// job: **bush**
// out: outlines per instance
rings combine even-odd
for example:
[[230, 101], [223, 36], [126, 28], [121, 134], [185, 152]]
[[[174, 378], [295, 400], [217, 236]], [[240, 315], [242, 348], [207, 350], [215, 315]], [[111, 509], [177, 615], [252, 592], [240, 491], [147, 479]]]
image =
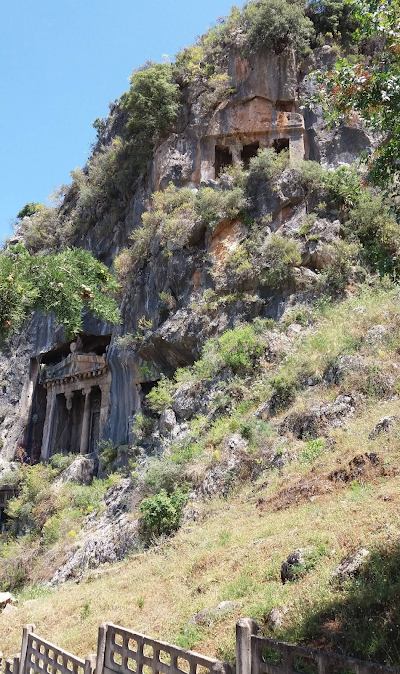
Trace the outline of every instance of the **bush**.
[[325, 449], [325, 442], [323, 438], [317, 438], [309, 441], [303, 449], [301, 455], [301, 462], [306, 464], [311, 463], [317, 458], [318, 458]]
[[268, 181], [276, 177], [286, 169], [289, 165], [289, 154], [287, 150], [277, 154], [274, 148], [264, 148], [258, 150], [257, 156], [250, 158], [249, 168], [250, 178], [254, 177], [258, 179], [264, 179]]
[[246, 3], [243, 11], [247, 28], [247, 33], [245, 39], [246, 46], [251, 50], [258, 50], [269, 49], [279, 54], [289, 49], [294, 49], [298, 56], [303, 56], [310, 52], [310, 40], [315, 34], [312, 22], [305, 15], [304, 10], [300, 3], [295, 3], [284, 0], [259, 0]]
[[265, 349], [263, 342], [261, 337], [255, 333], [252, 325], [248, 324], [225, 332], [218, 340], [218, 352], [225, 365], [232, 368], [235, 373], [251, 369], [254, 365], [256, 359], [260, 357]]
[[351, 3], [347, 3], [342, 0], [309, 0], [306, 9], [306, 14], [311, 20], [314, 26], [316, 34], [323, 36], [330, 34], [347, 46], [352, 39], [352, 35], [355, 31], [357, 27], [357, 23], [354, 17], [353, 7]]
[[75, 459], [77, 457], [73, 454], [64, 455], [59, 453], [53, 455], [50, 460], [50, 464], [53, 469], [57, 469], [61, 472], [68, 468]]
[[183, 515], [183, 509], [187, 501], [187, 495], [180, 490], [176, 490], [169, 495], [163, 489], [160, 493], [143, 500], [140, 507], [140, 512], [143, 513], [142, 522], [142, 526], [145, 534], [158, 536], [163, 535], [169, 535], [178, 529], [182, 523]]
[[326, 172], [318, 162], [312, 161], [301, 161], [294, 167], [298, 173], [300, 182], [303, 187], [309, 191], [312, 191], [324, 185], [324, 179]]
[[328, 294], [339, 294], [344, 291], [349, 282], [352, 268], [358, 259], [360, 251], [360, 245], [353, 243], [348, 243], [342, 240], [338, 240], [334, 245], [326, 246], [325, 250], [330, 252], [330, 265], [325, 269], [321, 275], [324, 289]]
[[382, 275], [386, 274], [397, 275], [399, 266], [400, 235], [397, 222], [389, 212], [388, 207], [382, 195], [375, 195], [368, 190], [362, 190], [358, 198], [355, 208], [350, 211], [345, 227], [346, 234], [351, 237], [356, 237], [363, 246], [365, 259], [372, 269], [376, 270]]
[[156, 458], [149, 461], [147, 471], [145, 477], [145, 483], [149, 486], [153, 493], [158, 493], [164, 490], [170, 495], [182, 484], [183, 474], [183, 468], [178, 462], [174, 461], [167, 457]]
[[142, 169], [150, 157], [154, 144], [170, 129], [176, 120], [179, 108], [179, 86], [174, 82], [172, 68], [169, 64], [150, 63], [134, 72], [130, 79], [131, 85], [129, 90], [121, 98], [121, 107], [129, 117], [125, 127], [125, 136], [132, 141], [132, 151], [135, 157], [135, 163], [138, 169]]
[[273, 234], [266, 242], [261, 252], [263, 266], [264, 268], [260, 277], [260, 282], [264, 285], [274, 288], [280, 288], [286, 285], [292, 279], [293, 271], [293, 267], [301, 265], [301, 255], [296, 242], [292, 240]]
[[163, 377], [146, 397], [151, 410], [160, 414], [171, 406], [172, 402], [172, 395], [171, 395], [174, 385], [172, 381], [165, 377]]
[[21, 219], [25, 217], [29, 217], [35, 214], [43, 205], [44, 204], [31, 202], [32, 203], [27, 203], [19, 212], [16, 217], [19, 219]]

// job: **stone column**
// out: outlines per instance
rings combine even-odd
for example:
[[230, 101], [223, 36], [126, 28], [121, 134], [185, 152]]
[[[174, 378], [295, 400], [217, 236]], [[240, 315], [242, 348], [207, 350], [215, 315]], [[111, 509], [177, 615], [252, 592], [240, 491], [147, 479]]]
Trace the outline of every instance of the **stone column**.
[[215, 145], [216, 147], [215, 139], [211, 138], [201, 140], [201, 155], [200, 174], [200, 178], [201, 182], [205, 182], [209, 180], [215, 180]]
[[90, 425], [90, 396], [91, 388], [86, 389], [82, 389], [82, 393], [85, 397], [84, 412], [82, 426], [80, 446], [80, 454], [87, 454], [88, 452], [89, 439]]
[[111, 383], [110, 381], [110, 377], [108, 374], [106, 381], [100, 384], [101, 396], [100, 412], [99, 435], [99, 440], [101, 440], [106, 422], [108, 417], [109, 412], [110, 398], [110, 387]]
[[40, 461], [46, 461], [49, 459], [51, 448], [51, 442], [54, 422], [56, 399], [56, 388], [51, 384], [47, 389], [46, 415], [43, 432]]
[[71, 411], [72, 407], [72, 404], [73, 392], [71, 391], [64, 393], [66, 401], [66, 407], [68, 411]]
[[305, 154], [305, 146], [303, 132], [300, 130], [296, 130], [291, 132], [289, 142], [289, 149], [290, 159], [292, 163], [296, 163], [296, 161], [300, 161], [304, 160]]
[[241, 153], [243, 149], [243, 145], [240, 143], [236, 143], [238, 144], [233, 144], [230, 146], [230, 150], [232, 155], [232, 162], [234, 166], [239, 164], [241, 161]]

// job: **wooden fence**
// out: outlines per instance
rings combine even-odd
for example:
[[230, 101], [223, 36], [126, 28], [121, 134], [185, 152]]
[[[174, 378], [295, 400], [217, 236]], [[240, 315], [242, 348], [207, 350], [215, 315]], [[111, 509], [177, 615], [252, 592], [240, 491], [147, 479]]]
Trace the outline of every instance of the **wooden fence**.
[[[3, 667], [0, 653], [0, 674], [233, 674], [231, 665], [195, 652], [186, 650], [110, 623], [105, 623], [100, 626], [98, 635], [97, 654], [82, 659], [49, 642], [36, 634], [34, 625], [28, 625], [23, 628], [21, 652], [5, 662]], [[324, 651], [294, 645], [258, 636], [258, 625], [253, 619], [241, 619], [236, 625], [236, 674], [400, 674], [400, 670]]]

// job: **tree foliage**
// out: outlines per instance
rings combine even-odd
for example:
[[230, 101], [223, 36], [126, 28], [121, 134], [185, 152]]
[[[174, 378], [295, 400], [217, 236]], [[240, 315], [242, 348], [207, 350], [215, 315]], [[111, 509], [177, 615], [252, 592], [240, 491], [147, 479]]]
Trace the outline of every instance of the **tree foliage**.
[[122, 108], [129, 118], [125, 127], [125, 135], [134, 142], [132, 149], [138, 162], [142, 165], [150, 158], [154, 144], [165, 132], [169, 130], [176, 120], [179, 108], [179, 87], [173, 79], [171, 66], [166, 63], [151, 63], [147, 66], [134, 72], [130, 79], [131, 87], [121, 98]]
[[28, 203], [21, 209], [17, 215], [17, 219], [21, 219], [25, 217], [29, 217], [33, 215], [39, 210], [42, 205], [41, 203], [35, 202], [31, 202], [29, 203]]
[[360, 23], [354, 37], [360, 45], [376, 40], [381, 48], [372, 50], [372, 55], [367, 57], [362, 55], [361, 50], [358, 59], [340, 58], [329, 73], [319, 73], [320, 89], [319, 98], [331, 123], [339, 123], [346, 121], [351, 124], [359, 117], [373, 130], [384, 132], [385, 138], [376, 151], [369, 159], [369, 167], [368, 180], [373, 184], [380, 186], [393, 196], [398, 194], [398, 179], [400, 168], [398, 159], [400, 155], [400, 0], [358, 0], [356, 4], [350, 0], [345, 0], [345, 4], [351, 8], [351, 15]]
[[75, 335], [82, 328], [82, 313], [84, 309], [90, 310], [100, 319], [116, 323], [119, 319], [119, 313], [115, 299], [110, 295], [118, 289], [118, 285], [108, 269], [94, 258], [90, 252], [82, 249], [67, 249], [61, 253], [43, 256], [32, 256], [21, 243], [8, 248], [0, 254], [0, 341], [19, 330], [25, 319], [35, 310], [40, 310], [45, 314], [54, 313], [56, 323], [64, 326], [69, 337]]

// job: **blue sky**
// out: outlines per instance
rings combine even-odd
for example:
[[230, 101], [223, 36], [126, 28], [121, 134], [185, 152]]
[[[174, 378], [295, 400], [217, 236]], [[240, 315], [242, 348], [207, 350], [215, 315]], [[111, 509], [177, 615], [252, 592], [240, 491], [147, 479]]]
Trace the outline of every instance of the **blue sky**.
[[95, 134], [90, 122], [108, 113], [108, 103], [121, 95], [128, 87], [127, 79], [133, 70], [147, 59], [162, 60], [162, 54], [172, 57], [181, 48], [189, 44], [219, 17], [229, 12], [233, 0], [108, 0], [0, 0], [0, 224], [0, 242], [11, 233], [10, 222], [27, 202], [37, 201], [44, 202], [55, 187], [70, 181], [70, 170], [84, 164]]

